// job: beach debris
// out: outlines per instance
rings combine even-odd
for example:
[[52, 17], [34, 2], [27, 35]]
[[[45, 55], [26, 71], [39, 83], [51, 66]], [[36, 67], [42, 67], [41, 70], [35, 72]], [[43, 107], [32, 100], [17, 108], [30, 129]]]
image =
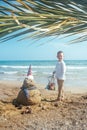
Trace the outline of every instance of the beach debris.
[[30, 106], [28, 106], [25, 108], [26, 109], [22, 111], [21, 114], [31, 114], [32, 112], [32, 110]]

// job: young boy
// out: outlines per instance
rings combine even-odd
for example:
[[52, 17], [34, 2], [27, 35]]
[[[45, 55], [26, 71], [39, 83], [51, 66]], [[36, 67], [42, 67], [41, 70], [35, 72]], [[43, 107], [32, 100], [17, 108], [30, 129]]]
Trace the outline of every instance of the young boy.
[[58, 87], [58, 95], [57, 100], [59, 101], [63, 99], [64, 97], [63, 86], [65, 78], [66, 66], [64, 60], [63, 62], [64, 55], [62, 51], [58, 51], [60, 52], [57, 52], [57, 55], [58, 61], [55, 68], [55, 71], [52, 73], [56, 75]]

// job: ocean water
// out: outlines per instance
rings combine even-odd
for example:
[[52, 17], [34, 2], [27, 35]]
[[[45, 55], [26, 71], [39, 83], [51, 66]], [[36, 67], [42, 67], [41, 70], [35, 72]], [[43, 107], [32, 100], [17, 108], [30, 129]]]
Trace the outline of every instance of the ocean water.
[[[0, 61], [0, 80], [13, 81], [23, 81], [27, 74], [28, 69], [30, 64], [31, 64], [32, 68], [32, 72], [34, 77], [34, 79], [36, 82], [45, 86], [48, 82], [48, 77], [51, 76], [57, 62], [58, 61], [51, 60], [53, 61], [49, 61], [45, 60], [47, 61]], [[66, 76], [65, 86], [70, 86], [82, 88], [84, 86], [86, 89], [87, 87], [87, 60], [66, 60], [65, 62], [67, 67]]]

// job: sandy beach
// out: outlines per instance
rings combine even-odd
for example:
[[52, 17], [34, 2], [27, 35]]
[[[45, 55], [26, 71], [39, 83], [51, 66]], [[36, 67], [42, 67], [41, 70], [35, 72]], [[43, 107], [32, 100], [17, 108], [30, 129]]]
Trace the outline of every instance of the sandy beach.
[[0, 64], [0, 130], [87, 130], [87, 34], [87, 6], [87, 0], [37, 0], [0, 0]]
[[12, 104], [13, 100], [17, 97], [19, 91], [22, 84], [22, 82], [4, 81], [0, 81], [0, 130], [41, 130], [87, 130], [87, 93], [78, 93], [65, 92], [65, 97], [64, 101], [55, 103], [57, 102], [55, 100], [57, 97], [57, 90], [55, 91], [49, 91], [45, 89], [41, 89], [40, 85], [39, 88], [40, 91], [42, 96], [42, 100], [40, 104], [30, 106], [31, 112], [29, 113], [23, 113], [23, 112], [26, 108], [26, 106], [22, 106], [21, 110], [19, 107], [19, 109]]

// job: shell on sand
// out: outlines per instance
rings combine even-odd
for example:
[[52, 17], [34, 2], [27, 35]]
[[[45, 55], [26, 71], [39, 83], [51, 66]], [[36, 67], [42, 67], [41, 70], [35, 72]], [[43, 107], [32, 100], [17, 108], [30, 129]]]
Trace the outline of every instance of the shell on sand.
[[26, 105], [30, 105], [37, 104], [41, 102], [41, 94], [39, 90], [37, 89], [33, 89], [35, 90], [28, 90], [28, 94], [29, 92], [28, 96], [29, 94], [28, 98], [26, 97], [22, 89], [21, 91], [20, 91], [17, 97], [16, 101], [20, 104]]

